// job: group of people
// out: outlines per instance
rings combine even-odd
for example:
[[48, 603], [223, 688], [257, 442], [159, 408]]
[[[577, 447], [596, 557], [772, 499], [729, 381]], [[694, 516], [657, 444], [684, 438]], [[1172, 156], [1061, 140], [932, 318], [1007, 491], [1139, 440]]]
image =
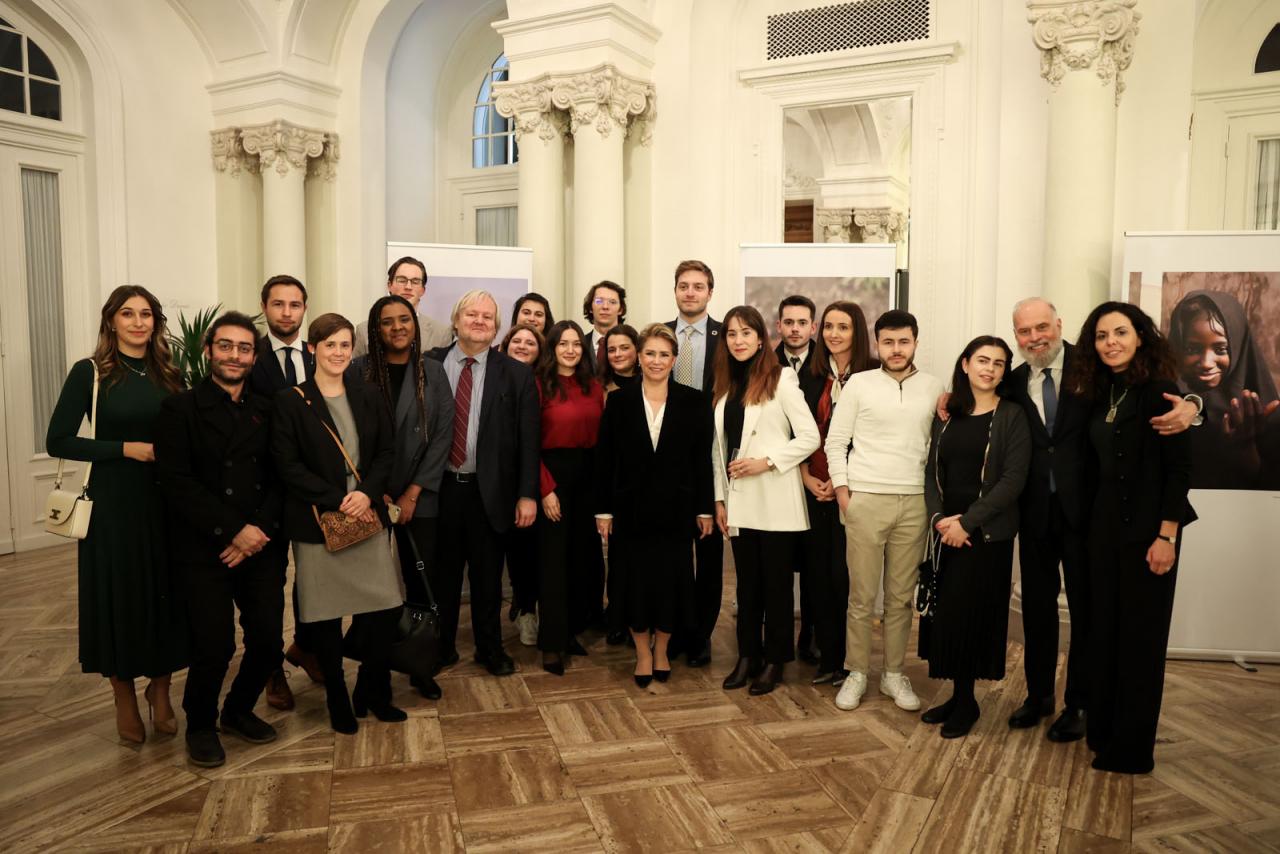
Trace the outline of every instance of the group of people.
[[[911, 313], [889, 309], [869, 324], [858, 304], [839, 300], [821, 310], [800, 294], [779, 306], [777, 349], [757, 307], [735, 306], [718, 322], [707, 314], [715, 277], [703, 261], [682, 261], [673, 273], [677, 319], [636, 328], [627, 324], [626, 289], [606, 280], [589, 289], [582, 307], [586, 323], [554, 319], [550, 302], [533, 292], [517, 300], [504, 338], [494, 295], [472, 290], [455, 303], [448, 329], [418, 312], [429, 279], [422, 262], [406, 256], [390, 266], [386, 294], [358, 327], [337, 313], [319, 315], [303, 334], [307, 289], [293, 276], [273, 276], [261, 290], [264, 336], [247, 315], [230, 310], [213, 321], [203, 342], [210, 374], [188, 390], [173, 364], [159, 301], [141, 286], [118, 287], [104, 305], [95, 354], [72, 367], [48, 429], [51, 455], [96, 462], [89, 488], [96, 509], [79, 553], [81, 666], [111, 678], [121, 739], [146, 740], [133, 681], [148, 678], [145, 696], [156, 733], [177, 733], [169, 675], [188, 666], [184, 705], [190, 761], [212, 767], [226, 760], [218, 730], [259, 744], [277, 735], [253, 710], [260, 695], [282, 710], [294, 704], [281, 664], [286, 659], [323, 685], [332, 729], [351, 734], [370, 711], [382, 722], [406, 719], [392, 702], [390, 652], [403, 602], [437, 603], [441, 628], [435, 672], [455, 664], [463, 575], [467, 572], [475, 660], [497, 677], [517, 670], [502, 641], [503, 567], [513, 590], [508, 615], [549, 674], [563, 674], [591, 629], [635, 649], [635, 684], [667, 681], [680, 654], [691, 668], [707, 665], [722, 596], [723, 542], [730, 541], [736, 573], [736, 662], [722, 685], [760, 695], [773, 691], [796, 655], [818, 666], [813, 683], [836, 687], [835, 706], [855, 710], [869, 685], [873, 615], [882, 589], [884, 659], [878, 688], [905, 711], [922, 707], [904, 670], [915, 605], [921, 608], [919, 649], [932, 677], [953, 681], [952, 696], [922, 715], [948, 738], [966, 735], [979, 717], [974, 680], [1003, 678], [1014, 538], [1020, 541], [1028, 696], [1008, 725], [1028, 728], [1053, 712], [1061, 563], [1073, 622], [1064, 710], [1047, 732], [1057, 742], [1087, 737], [1098, 768], [1133, 773], [1151, 769], [1181, 527], [1195, 518], [1186, 498], [1191, 463], [1187, 432], [1203, 403], [1176, 394], [1174, 355], [1154, 323], [1135, 306], [1107, 302], [1090, 313], [1075, 346], [1063, 343], [1060, 318], [1044, 299], [1025, 299], [1013, 311], [1020, 367], [1002, 338], [978, 336], [957, 358], [949, 388], [914, 365], [919, 329]], [[390, 530], [334, 551], [326, 546], [321, 514]], [[350, 616], [363, 653], [351, 693], [343, 672], [343, 617]], [[282, 645], [289, 542], [295, 566], [293, 641]], [[219, 710], [219, 695], [235, 650], [234, 609], [239, 609], [245, 656]], [[441, 684], [419, 673], [411, 682], [427, 698], [440, 698]], [[793, 573], [801, 577], [799, 644], [794, 627]], [[93, 439], [76, 435], [89, 414], [96, 413]]]

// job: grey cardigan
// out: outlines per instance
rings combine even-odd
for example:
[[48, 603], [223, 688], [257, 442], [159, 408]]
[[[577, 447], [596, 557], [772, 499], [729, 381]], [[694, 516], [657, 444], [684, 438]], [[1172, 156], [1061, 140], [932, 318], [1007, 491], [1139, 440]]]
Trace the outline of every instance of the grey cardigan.
[[[971, 534], [981, 528], [984, 542], [1011, 540], [1019, 532], [1019, 498], [1027, 478], [1032, 450], [1029, 429], [1023, 407], [1014, 402], [1001, 399], [995, 410], [980, 495], [960, 518], [960, 525]], [[946, 422], [935, 416], [931, 430], [931, 444], [926, 464], [925, 497], [931, 530], [936, 517], [943, 515], [943, 488], [938, 470], [939, 440], [946, 427]]]

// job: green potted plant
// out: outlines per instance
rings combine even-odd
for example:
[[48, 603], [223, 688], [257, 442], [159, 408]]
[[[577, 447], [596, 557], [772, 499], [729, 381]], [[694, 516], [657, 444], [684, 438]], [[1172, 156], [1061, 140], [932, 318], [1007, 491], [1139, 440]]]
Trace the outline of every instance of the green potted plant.
[[204, 351], [204, 338], [210, 326], [221, 310], [221, 304], [198, 311], [190, 321], [181, 311], [177, 318], [178, 332], [169, 332], [169, 341], [175, 365], [180, 372], [188, 388], [192, 388], [210, 373], [209, 363]]

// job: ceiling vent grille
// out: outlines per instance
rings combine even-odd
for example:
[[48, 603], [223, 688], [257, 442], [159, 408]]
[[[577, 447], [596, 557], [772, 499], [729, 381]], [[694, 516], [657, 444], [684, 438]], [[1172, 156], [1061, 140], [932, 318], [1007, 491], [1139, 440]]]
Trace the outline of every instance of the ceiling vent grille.
[[832, 52], [871, 46], [923, 40], [929, 38], [929, 0], [859, 0], [852, 2], [772, 15], [767, 18], [767, 60]]

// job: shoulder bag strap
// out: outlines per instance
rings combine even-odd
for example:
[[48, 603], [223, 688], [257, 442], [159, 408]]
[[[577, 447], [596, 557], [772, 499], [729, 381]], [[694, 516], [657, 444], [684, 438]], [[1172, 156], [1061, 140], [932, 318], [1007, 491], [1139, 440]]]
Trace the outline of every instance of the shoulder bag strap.
[[[98, 402], [100, 387], [100, 379], [96, 363], [91, 362], [93, 369], [93, 384], [90, 415], [90, 439], [96, 438], [96, 429]], [[81, 496], [86, 498], [92, 467], [92, 462], [86, 462], [82, 484]], [[54, 488], [61, 489], [63, 478], [65, 459], [59, 458], [55, 479]]]
[[[349, 456], [339, 437], [319, 415], [315, 413], [317, 418], [336, 444], [356, 481], [358, 485], [361, 481], [358, 471], [354, 463]], [[297, 386], [292, 386], [293, 390], [306, 401], [308, 407], [311, 407], [311, 401], [307, 400], [305, 394], [301, 388]]]

